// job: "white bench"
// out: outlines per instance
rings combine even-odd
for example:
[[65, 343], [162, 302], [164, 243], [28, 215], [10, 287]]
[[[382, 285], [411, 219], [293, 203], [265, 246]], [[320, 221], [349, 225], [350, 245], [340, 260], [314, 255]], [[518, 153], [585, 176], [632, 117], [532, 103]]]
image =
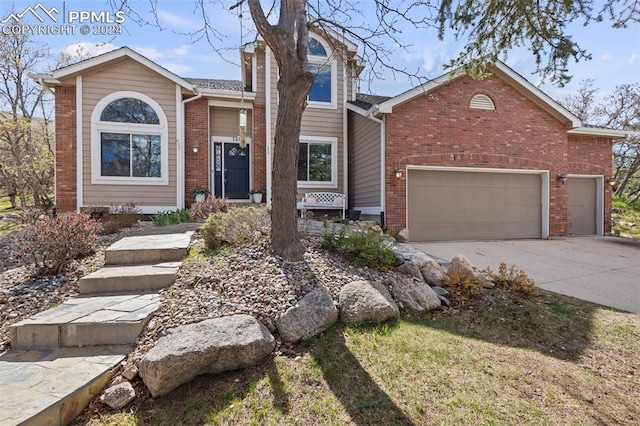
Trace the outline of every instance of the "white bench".
[[313, 192], [311, 193], [306, 193], [302, 200], [298, 205], [298, 206], [301, 211], [301, 217], [305, 218], [306, 210], [312, 209], [327, 210], [342, 210], [342, 219], [345, 220], [346, 202], [345, 194], [328, 192]]

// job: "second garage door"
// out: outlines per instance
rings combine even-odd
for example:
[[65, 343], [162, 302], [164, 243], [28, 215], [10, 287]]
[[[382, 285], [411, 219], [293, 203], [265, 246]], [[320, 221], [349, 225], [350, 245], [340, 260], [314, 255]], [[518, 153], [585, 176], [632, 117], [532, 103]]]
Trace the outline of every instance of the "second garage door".
[[505, 173], [462, 171], [422, 170], [408, 170], [408, 220], [409, 236], [412, 241], [479, 240], [504, 239], [541, 238], [542, 226], [541, 175], [526, 173]]

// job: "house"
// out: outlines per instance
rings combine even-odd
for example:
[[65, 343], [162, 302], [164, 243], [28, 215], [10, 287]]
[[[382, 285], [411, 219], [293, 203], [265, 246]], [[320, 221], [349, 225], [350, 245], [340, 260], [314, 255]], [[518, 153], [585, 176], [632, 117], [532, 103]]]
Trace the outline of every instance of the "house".
[[[298, 198], [306, 192], [327, 191], [347, 194], [349, 206], [380, 219], [393, 229], [408, 228], [412, 240], [512, 238], [545, 238], [551, 235], [601, 234], [610, 230], [611, 191], [605, 180], [611, 175], [611, 140], [625, 135], [621, 132], [587, 126], [504, 64], [497, 63], [493, 77], [483, 81], [445, 75], [392, 98], [356, 94], [356, 81], [364, 65], [355, 45], [335, 34], [311, 34], [308, 59], [317, 73], [302, 120], [298, 169]], [[266, 188], [267, 203], [274, 189], [271, 180], [273, 141], [277, 108], [277, 65], [268, 47], [259, 40], [241, 49], [242, 81], [182, 78], [126, 47], [48, 73], [31, 76], [56, 94], [56, 201], [59, 211], [74, 211], [89, 207], [116, 205], [134, 201], [145, 214], [190, 206], [195, 188], [207, 188], [212, 194], [238, 202], [249, 202], [249, 189]]]
[[489, 79], [478, 81], [466, 76], [451, 77], [444, 75], [392, 98], [363, 96], [349, 103], [350, 145], [352, 170], [350, 183], [351, 205], [367, 214], [384, 213], [387, 227], [399, 230], [407, 228], [411, 241], [433, 240], [542, 238], [570, 235], [601, 235], [611, 230], [611, 204], [612, 140], [625, 137], [625, 132], [588, 126], [503, 63], [496, 63]]

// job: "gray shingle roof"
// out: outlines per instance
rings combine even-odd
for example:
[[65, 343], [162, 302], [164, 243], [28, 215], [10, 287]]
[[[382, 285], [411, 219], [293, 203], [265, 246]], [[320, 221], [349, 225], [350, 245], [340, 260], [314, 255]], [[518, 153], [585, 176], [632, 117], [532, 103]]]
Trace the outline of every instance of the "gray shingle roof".
[[208, 89], [221, 90], [238, 91], [242, 91], [243, 87], [243, 82], [239, 80], [224, 80], [218, 79], [196, 78], [185, 78], [183, 79], [193, 84], [199, 88]]
[[377, 105], [392, 98], [388, 96], [383, 96], [371, 94], [357, 93], [355, 101], [350, 101], [350, 103], [358, 107], [366, 110], [370, 109], [373, 105]]

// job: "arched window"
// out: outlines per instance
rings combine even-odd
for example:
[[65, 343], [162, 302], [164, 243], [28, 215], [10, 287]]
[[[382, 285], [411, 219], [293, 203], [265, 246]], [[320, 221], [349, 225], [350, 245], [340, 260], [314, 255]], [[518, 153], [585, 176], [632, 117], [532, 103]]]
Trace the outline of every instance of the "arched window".
[[307, 52], [309, 63], [309, 68], [315, 75], [314, 83], [309, 93], [308, 98], [309, 106], [313, 107], [336, 108], [337, 102], [337, 82], [336, 78], [337, 72], [337, 63], [330, 53], [331, 49], [329, 45], [318, 36], [310, 33]]
[[477, 94], [470, 100], [469, 108], [474, 109], [495, 110], [495, 106], [491, 98], [484, 94]]
[[116, 92], [102, 99], [95, 107], [92, 116], [92, 183], [101, 184], [168, 184], [168, 142], [167, 119], [161, 107], [148, 96], [133, 92]]

